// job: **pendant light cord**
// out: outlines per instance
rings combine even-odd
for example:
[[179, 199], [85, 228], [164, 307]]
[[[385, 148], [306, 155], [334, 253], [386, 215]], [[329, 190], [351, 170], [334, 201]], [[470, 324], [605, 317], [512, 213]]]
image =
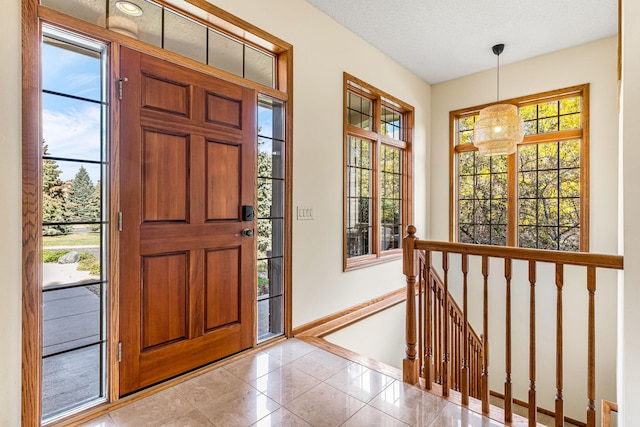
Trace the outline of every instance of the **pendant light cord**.
[[499, 69], [500, 65], [499, 58], [499, 54], [495, 56], [497, 56], [497, 95], [497, 99], [496, 103], [499, 103], [499, 80], [500, 82], [499, 75]]

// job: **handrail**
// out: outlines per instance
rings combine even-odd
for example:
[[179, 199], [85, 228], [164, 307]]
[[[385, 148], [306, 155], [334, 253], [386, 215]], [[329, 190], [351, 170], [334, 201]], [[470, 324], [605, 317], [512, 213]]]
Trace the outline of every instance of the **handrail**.
[[566, 265], [589, 266], [598, 268], [623, 269], [623, 257], [614, 255], [559, 251], [536, 249], [458, 243], [426, 240], [419, 240], [416, 238], [414, 245], [414, 249], [421, 250], [454, 253], [478, 256], [482, 256], [541, 262], [546, 262]]
[[[489, 376], [488, 305], [489, 258], [500, 258], [504, 260], [505, 307], [505, 341], [504, 422], [509, 423], [513, 420], [512, 368], [512, 300], [511, 285], [514, 272], [512, 260], [528, 260], [529, 302], [529, 403], [528, 420], [530, 427], [537, 424], [536, 383], [536, 263], [550, 263], [555, 265], [556, 308], [555, 337], [555, 373], [555, 426], [560, 427], [564, 424], [563, 331], [563, 291], [565, 286], [564, 265], [586, 267], [586, 289], [588, 293], [587, 356], [587, 396], [586, 425], [592, 427], [596, 426], [595, 389], [595, 297], [597, 268], [623, 270], [624, 261], [622, 256], [481, 245], [419, 240], [414, 226], [408, 226], [403, 242], [403, 270], [407, 283], [406, 356], [403, 362], [403, 381], [416, 385], [421, 372], [426, 388], [431, 388], [431, 363], [440, 371], [442, 396], [448, 396], [450, 389], [460, 385], [463, 406], [469, 406], [469, 396], [480, 396], [483, 413], [489, 414]], [[474, 342], [467, 319], [468, 302], [467, 291], [467, 279], [470, 256], [481, 258], [484, 288], [482, 305], [483, 315], [483, 333], [480, 345]], [[460, 254], [463, 292], [462, 310], [449, 296], [450, 267], [449, 254]], [[431, 265], [431, 252], [441, 252], [443, 277], [440, 285], [432, 286], [432, 281], [437, 276]], [[411, 304], [417, 282], [419, 291], [417, 314], [415, 304]], [[440, 307], [445, 307], [445, 315], [441, 314]], [[420, 337], [416, 338], [416, 323]], [[435, 354], [429, 346], [437, 347]]]

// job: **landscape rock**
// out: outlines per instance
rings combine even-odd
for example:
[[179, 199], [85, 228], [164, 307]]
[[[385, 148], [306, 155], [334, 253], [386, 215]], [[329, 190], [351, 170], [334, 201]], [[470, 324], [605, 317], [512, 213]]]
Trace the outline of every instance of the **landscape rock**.
[[59, 264], [65, 264], [76, 263], [79, 261], [80, 257], [78, 252], [76, 251], [70, 251], [64, 255], [59, 258], [58, 261]]

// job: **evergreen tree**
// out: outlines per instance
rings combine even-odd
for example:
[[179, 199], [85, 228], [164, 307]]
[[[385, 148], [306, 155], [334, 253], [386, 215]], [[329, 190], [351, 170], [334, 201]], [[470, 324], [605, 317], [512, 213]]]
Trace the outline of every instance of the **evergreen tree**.
[[[98, 180], [94, 190], [94, 193], [89, 203], [89, 214], [92, 221], [101, 221], [101, 184], [100, 180]], [[90, 230], [95, 232], [100, 230], [100, 224], [94, 224], [89, 226]]]
[[[68, 185], [59, 178], [62, 172], [55, 160], [44, 159], [42, 167], [43, 185], [43, 206], [42, 219], [43, 223], [60, 222], [68, 222], [71, 214], [65, 194], [68, 189]], [[70, 225], [47, 225], [43, 226], [43, 235], [57, 235], [70, 233], [72, 229]], [[43, 139], [43, 154], [48, 154], [48, 147]]]
[[73, 180], [71, 186], [71, 191], [69, 195], [69, 201], [71, 204], [73, 215], [73, 221], [84, 222], [93, 221], [97, 221], [92, 204], [96, 190], [86, 169], [82, 166], [81, 166]]

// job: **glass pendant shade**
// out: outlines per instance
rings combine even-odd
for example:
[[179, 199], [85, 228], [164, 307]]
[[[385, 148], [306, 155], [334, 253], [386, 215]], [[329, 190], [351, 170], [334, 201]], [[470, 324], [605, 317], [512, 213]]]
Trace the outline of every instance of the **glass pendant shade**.
[[480, 111], [479, 118], [474, 124], [473, 139], [474, 146], [478, 148], [479, 154], [487, 156], [513, 154], [516, 150], [517, 144], [523, 140], [524, 134], [524, 125], [523, 120], [518, 114], [517, 107], [509, 104], [497, 104], [485, 108]]

